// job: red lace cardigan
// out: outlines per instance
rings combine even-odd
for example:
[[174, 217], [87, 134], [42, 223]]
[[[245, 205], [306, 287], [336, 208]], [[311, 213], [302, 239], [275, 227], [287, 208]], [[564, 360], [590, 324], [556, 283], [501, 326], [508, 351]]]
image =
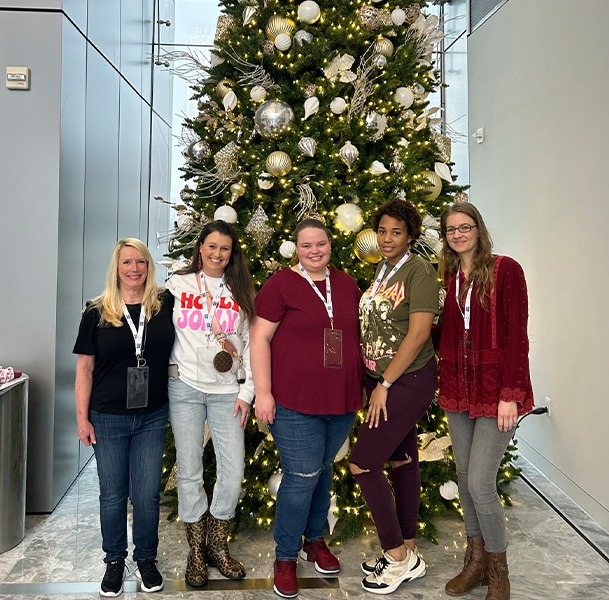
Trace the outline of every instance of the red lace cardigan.
[[459, 412], [469, 411], [471, 419], [479, 416], [496, 417], [498, 401], [517, 401], [519, 415], [529, 413], [533, 406], [533, 393], [530, 378], [528, 353], [529, 345], [527, 333], [528, 305], [526, 282], [522, 268], [514, 259], [506, 256], [495, 256], [495, 286], [486, 311], [478, 302], [475, 285], [471, 297], [471, 315], [467, 366], [464, 362], [464, 322], [455, 298], [455, 275], [449, 276], [440, 345], [440, 388], [439, 403], [446, 411]]

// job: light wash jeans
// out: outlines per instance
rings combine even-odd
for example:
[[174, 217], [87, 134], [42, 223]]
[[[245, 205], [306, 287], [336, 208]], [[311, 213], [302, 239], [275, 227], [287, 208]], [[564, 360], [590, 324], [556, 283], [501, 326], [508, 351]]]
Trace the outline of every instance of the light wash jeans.
[[134, 545], [133, 560], [140, 561], [156, 558], [158, 545], [159, 506], [163, 453], [167, 427], [167, 405], [153, 411], [137, 414], [114, 414], [89, 411], [89, 419], [94, 428], [97, 442], [93, 446], [96, 459], [100, 490], [100, 520], [102, 535], [102, 547], [105, 553], [105, 562], [111, 562], [128, 556], [127, 521], [127, 505], [130, 498], [133, 508], [133, 539]]
[[504, 455], [513, 435], [513, 431], [502, 432], [498, 429], [497, 418], [481, 417], [471, 419], [468, 412], [459, 413], [447, 412], [450, 433], [457, 466], [459, 497], [464, 516], [467, 537], [483, 537], [486, 551], [494, 553], [504, 552], [507, 547], [507, 535], [504, 511], [497, 490], [497, 474]]
[[309, 415], [285, 408], [277, 403], [274, 423], [269, 427], [279, 452], [283, 475], [278, 492], [275, 516], [274, 536], [276, 544], [276, 558], [280, 560], [295, 560], [302, 546], [302, 535], [306, 542], [324, 537], [332, 484], [334, 459], [353, 427], [355, 412], [339, 415]]
[[170, 420], [175, 441], [178, 470], [178, 513], [181, 520], [187, 523], [197, 522], [208, 509], [208, 499], [204, 489], [204, 473], [203, 456], [204, 428], [206, 420], [210, 430], [216, 459], [217, 472], [210, 512], [216, 519], [227, 520], [232, 518], [239, 498], [244, 471], [244, 431], [240, 426], [240, 414], [233, 416], [234, 404], [238, 394], [210, 394], [199, 391], [179, 379], [170, 378], [168, 386]]

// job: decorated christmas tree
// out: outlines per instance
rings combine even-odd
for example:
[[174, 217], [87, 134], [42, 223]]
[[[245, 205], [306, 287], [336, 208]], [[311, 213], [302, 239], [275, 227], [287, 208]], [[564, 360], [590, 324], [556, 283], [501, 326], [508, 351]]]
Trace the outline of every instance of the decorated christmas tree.
[[[364, 290], [371, 282], [375, 265], [382, 257], [368, 219], [378, 205], [398, 195], [416, 205], [424, 220], [424, 233], [413, 249], [433, 262], [440, 247], [438, 216], [446, 204], [465, 196], [451, 176], [450, 138], [445, 136], [439, 108], [431, 106], [428, 97], [441, 83], [434, 65], [434, 52], [442, 37], [437, 17], [426, 14], [424, 2], [409, 1], [319, 0], [224, 0], [209, 61], [195, 52], [168, 54], [175, 72], [190, 81], [199, 111], [196, 117], [186, 119], [181, 139], [187, 161], [183, 168], [185, 184], [177, 210], [176, 226], [170, 244], [170, 257], [179, 261], [187, 258], [203, 224], [215, 218], [231, 222], [238, 231], [256, 284], [259, 288], [272, 273], [291, 264], [295, 248], [292, 241], [294, 226], [305, 216], [321, 217], [332, 231], [333, 264], [353, 276]], [[421, 506], [421, 533], [433, 539], [436, 534], [433, 518], [448, 508], [457, 509], [454, 462], [451, 456], [447, 425], [440, 407], [434, 404], [420, 427], [423, 492]], [[246, 430], [246, 471], [238, 517], [241, 524], [269, 526], [273, 520], [275, 493], [280, 480], [278, 456], [270, 435], [253, 420]], [[347, 444], [335, 461], [335, 512], [330, 521], [338, 518], [340, 538], [361, 531], [367, 518], [365, 505], [347, 469]], [[502, 484], [517, 475], [508, 452], [498, 480]], [[174, 457], [169, 443], [166, 474], [170, 474]], [[206, 445], [206, 465], [214, 459], [210, 444]], [[500, 485], [505, 502], [510, 501]]]

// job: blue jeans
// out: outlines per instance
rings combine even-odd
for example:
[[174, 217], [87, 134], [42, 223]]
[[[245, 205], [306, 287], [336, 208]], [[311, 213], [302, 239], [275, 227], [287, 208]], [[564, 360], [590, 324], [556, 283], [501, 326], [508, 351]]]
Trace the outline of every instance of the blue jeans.
[[244, 431], [240, 426], [240, 414], [233, 416], [234, 405], [237, 398], [237, 393], [223, 394], [213, 394], [201, 392], [177, 378], [170, 378], [168, 387], [170, 402], [170, 419], [175, 442], [178, 471], [178, 511], [180, 519], [187, 523], [197, 522], [208, 509], [208, 500], [204, 488], [204, 466], [202, 461], [204, 446], [205, 423], [207, 422], [210, 431], [216, 458], [216, 478], [210, 512], [216, 519], [229, 520], [234, 516], [244, 474]]
[[507, 545], [507, 534], [504, 511], [497, 490], [497, 474], [505, 452], [513, 436], [513, 431], [502, 432], [498, 429], [497, 418], [481, 417], [471, 419], [468, 412], [459, 413], [446, 411], [457, 469], [459, 496], [468, 537], [483, 537], [486, 551], [496, 553], [505, 552]]
[[278, 492], [275, 516], [274, 536], [276, 544], [276, 558], [280, 560], [295, 560], [302, 546], [302, 535], [306, 542], [324, 537], [332, 484], [334, 458], [352, 429], [356, 413], [340, 415], [308, 415], [276, 405], [275, 419], [270, 429], [279, 452], [283, 475]]
[[100, 517], [102, 536], [102, 547], [106, 555], [104, 561], [108, 562], [127, 557], [127, 502], [130, 497], [133, 508], [133, 539], [134, 545], [133, 560], [138, 561], [157, 558], [160, 490], [163, 456], [169, 407], [165, 406], [149, 413], [137, 414], [110, 414], [89, 410], [89, 419], [94, 428], [97, 442], [94, 446], [100, 489]]

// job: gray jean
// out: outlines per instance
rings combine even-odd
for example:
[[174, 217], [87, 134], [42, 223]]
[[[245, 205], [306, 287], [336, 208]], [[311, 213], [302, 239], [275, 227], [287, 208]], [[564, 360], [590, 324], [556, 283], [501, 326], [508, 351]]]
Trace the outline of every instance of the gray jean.
[[467, 537], [483, 537], [486, 551], [496, 553], [505, 551], [507, 546], [507, 535], [504, 510], [499, 497], [496, 484], [498, 470], [505, 452], [513, 435], [513, 431], [503, 432], [498, 429], [497, 418], [481, 417], [471, 419], [468, 412], [459, 413], [447, 412], [452, 445], [456, 461], [460, 503], [463, 511]]

